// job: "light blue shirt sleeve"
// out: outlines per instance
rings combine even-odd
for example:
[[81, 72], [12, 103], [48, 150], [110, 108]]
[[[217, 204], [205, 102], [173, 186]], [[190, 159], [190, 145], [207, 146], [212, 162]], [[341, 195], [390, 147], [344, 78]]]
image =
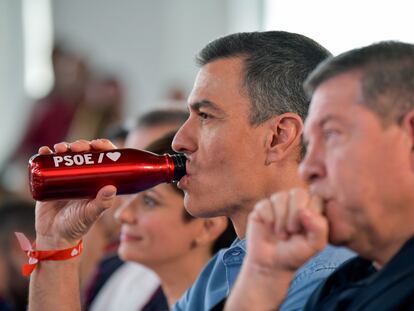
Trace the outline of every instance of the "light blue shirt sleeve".
[[227, 284], [225, 267], [221, 263], [222, 254], [218, 254], [212, 258], [203, 270], [194, 284], [186, 292], [178, 302], [174, 305], [172, 310], [177, 311], [200, 310], [209, 310], [221, 300], [228, 295], [228, 291], [229, 289]]
[[195, 310], [199, 311], [208, 310], [212, 308], [229, 294], [230, 290], [234, 283], [240, 270], [245, 254], [245, 240], [240, 240], [236, 239], [230, 248], [221, 250], [211, 259], [200, 274], [198, 278], [193, 285], [173, 307], [174, 311], [191, 311]]
[[[212, 258], [203, 270], [193, 285], [173, 307], [173, 311], [207, 311], [211, 309], [223, 299], [229, 295], [230, 290], [233, 286], [239, 272], [246, 253], [246, 241], [237, 239], [230, 248], [221, 251]], [[344, 248], [339, 248], [328, 245], [321, 253], [314, 257], [298, 270], [290, 286], [287, 297], [282, 305], [280, 310], [285, 311], [302, 310], [311, 294], [319, 284], [341, 264], [349, 258], [354, 256], [354, 253]]]

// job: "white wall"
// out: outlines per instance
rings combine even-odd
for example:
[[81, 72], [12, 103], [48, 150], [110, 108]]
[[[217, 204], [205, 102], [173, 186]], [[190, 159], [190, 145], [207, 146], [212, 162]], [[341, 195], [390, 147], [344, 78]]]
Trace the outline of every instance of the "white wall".
[[328, 49], [335, 55], [351, 49], [367, 45], [377, 41], [388, 40], [399, 40], [414, 43], [414, 25], [412, 14], [414, 7], [414, 2], [405, 0], [382, 1], [374, 0], [348, 0], [335, 3], [328, 0], [314, 0], [310, 1], [296, 0], [266, 0], [264, 4], [264, 30], [284, 30], [303, 34], [317, 41]]
[[26, 111], [27, 101], [25, 100], [23, 86], [23, 45], [22, 40], [21, 1], [0, 0], [0, 98], [0, 165], [9, 154], [8, 150], [11, 150], [20, 138], [22, 127], [19, 125], [24, 124], [27, 117]]
[[160, 99], [165, 93], [167, 87], [174, 83], [181, 84], [188, 90], [191, 86], [196, 70], [194, 63], [194, 55], [205, 43], [227, 32], [227, 11], [226, 1], [220, 0], [199, 1], [187, 0], [168, 0], [146, 1], [122, 0], [118, 1], [100, 0], [54, 0], [53, 6], [55, 29], [56, 36], [64, 39], [76, 49], [89, 56], [90, 60], [98, 67], [103, 67], [116, 72], [124, 81], [127, 91], [127, 111], [129, 115], [145, 110]]

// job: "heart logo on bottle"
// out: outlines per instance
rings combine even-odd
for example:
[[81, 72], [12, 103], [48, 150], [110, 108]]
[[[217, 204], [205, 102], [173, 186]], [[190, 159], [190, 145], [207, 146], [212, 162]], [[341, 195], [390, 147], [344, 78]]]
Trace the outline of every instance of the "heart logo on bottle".
[[72, 258], [73, 257], [77, 255], [79, 254], [77, 253], [79, 253], [77, 249], [73, 249], [71, 253]]
[[110, 159], [115, 162], [120, 158], [121, 154], [120, 152], [109, 152], [105, 154], [107, 155], [106, 156]]

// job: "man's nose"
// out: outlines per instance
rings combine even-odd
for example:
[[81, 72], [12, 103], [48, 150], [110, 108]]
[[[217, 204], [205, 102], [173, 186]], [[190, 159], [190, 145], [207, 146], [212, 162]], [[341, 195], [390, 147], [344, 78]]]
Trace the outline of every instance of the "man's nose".
[[179, 129], [176, 134], [173, 140], [172, 145], [173, 150], [177, 152], [189, 154], [193, 153], [197, 148], [197, 127], [194, 121], [190, 117]]

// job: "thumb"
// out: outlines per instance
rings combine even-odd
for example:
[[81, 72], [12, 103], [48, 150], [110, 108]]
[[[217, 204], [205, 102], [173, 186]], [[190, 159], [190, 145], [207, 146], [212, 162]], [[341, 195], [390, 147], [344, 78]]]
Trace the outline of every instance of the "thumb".
[[93, 201], [95, 206], [98, 210], [102, 211], [111, 207], [114, 205], [116, 194], [117, 189], [112, 185], [107, 185], [99, 190], [96, 197], [94, 201]]
[[112, 186], [106, 186], [100, 189], [95, 199], [88, 202], [87, 205], [83, 205], [83, 209], [76, 209], [79, 213], [79, 218], [71, 218], [71, 225], [67, 226], [66, 236], [68, 236], [72, 239], [79, 239], [83, 237], [93, 224], [106, 209], [111, 207], [114, 205], [116, 194], [116, 187]]
[[88, 227], [98, 219], [102, 212], [109, 208], [113, 206], [115, 201], [116, 195], [116, 188], [111, 185], [101, 188], [97, 194], [96, 198], [88, 203], [85, 214], [83, 216], [83, 221]]

